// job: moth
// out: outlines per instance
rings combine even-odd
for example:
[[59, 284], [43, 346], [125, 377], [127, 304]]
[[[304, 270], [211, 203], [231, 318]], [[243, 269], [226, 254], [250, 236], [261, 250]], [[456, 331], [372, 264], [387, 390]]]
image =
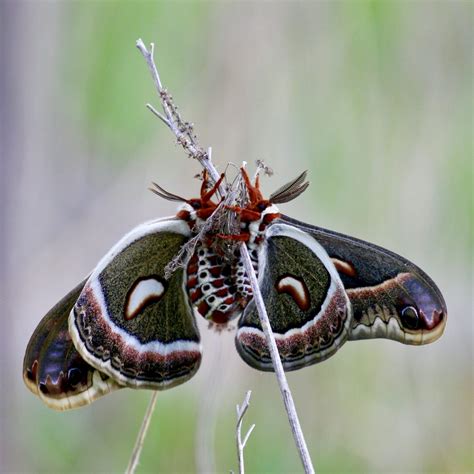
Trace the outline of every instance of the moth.
[[204, 317], [219, 329], [237, 320], [235, 344], [242, 359], [254, 369], [272, 371], [272, 364], [240, 252], [241, 242], [247, 246], [285, 370], [296, 370], [322, 361], [333, 355], [347, 341], [375, 338], [384, 338], [415, 345], [431, 343], [442, 335], [446, 323], [447, 308], [439, 289], [421, 269], [397, 254], [361, 240], [300, 222], [281, 214], [277, 206], [298, 197], [308, 186], [306, 171], [264, 200], [257, 175], [253, 183], [243, 167], [240, 171], [237, 198], [231, 203], [217, 197], [224, 175], [215, 185], [204, 175], [199, 198], [186, 199], [166, 191], [155, 183], [153, 190], [159, 197], [182, 203], [177, 215], [147, 222], [130, 231], [102, 258], [90, 275], [53, 307], [40, 322], [29, 341], [24, 359], [23, 377], [27, 387], [53, 409], [64, 410], [83, 406], [119, 388], [165, 390], [189, 380], [200, 367], [202, 351], [196, 317]]

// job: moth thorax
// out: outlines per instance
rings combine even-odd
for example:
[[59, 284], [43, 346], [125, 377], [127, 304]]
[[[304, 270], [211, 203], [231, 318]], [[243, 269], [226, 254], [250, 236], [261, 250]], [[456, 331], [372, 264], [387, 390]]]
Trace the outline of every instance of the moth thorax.
[[264, 239], [264, 235], [267, 228], [270, 223], [277, 218], [281, 216], [280, 215], [278, 208], [273, 204], [269, 206], [261, 213], [259, 218], [250, 222], [247, 227], [248, 227], [249, 239], [248, 244], [249, 248], [259, 248]]

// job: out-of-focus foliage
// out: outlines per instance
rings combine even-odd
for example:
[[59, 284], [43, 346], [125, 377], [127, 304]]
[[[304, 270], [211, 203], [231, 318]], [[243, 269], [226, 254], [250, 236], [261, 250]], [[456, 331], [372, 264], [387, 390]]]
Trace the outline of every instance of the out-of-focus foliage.
[[[133, 160], [144, 142], [157, 124], [150, 120], [143, 120], [143, 104], [153, 99], [155, 103], [153, 84], [147, 72], [145, 64], [133, 46], [137, 38], [141, 36], [147, 39], [155, 38], [156, 32], [160, 32], [158, 36], [167, 39], [157, 45], [160, 69], [166, 72], [166, 81], [180, 88], [186, 80], [201, 65], [196, 62], [196, 53], [203, 59], [203, 46], [198, 45], [196, 40], [205, 30], [209, 7], [207, 3], [189, 2], [178, 3], [154, 2], [116, 2], [92, 2], [87, 5], [83, 2], [76, 2], [64, 8], [64, 22], [69, 35], [63, 39], [66, 55], [59, 71], [66, 82], [66, 93], [76, 97], [78, 112], [87, 135], [116, 152], [104, 154], [104, 158]], [[181, 68], [175, 68], [176, 58], [180, 58]], [[71, 64], [70, 58], [76, 58]], [[192, 50], [193, 55], [186, 54]]]
[[[93, 2], [79, 1], [58, 3], [8, 2], [1, 3], [3, 50], [2, 126], [7, 144], [2, 151], [2, 219], [5, 223], [5, 246], [2, 250], [3, 328], [0, 341], [2, 360], [2, 468], [4, 472], [124, 472], [150, 393], [122, 390], [76, 412], [54, 413], [26, 391], [21, 379], [21, 359], [29, 337], [41, 316], [93, 267], [103, 253], [133, 225], [150, 218], [172, 214], [175, 207], [145, 191], [152, 179], [171, 191], [191, 197], [200, 186], [192, 177], [200, 168], [183, 156], [166, 128], [143, 107], [146, 102], [158, 103], [145, 62], [135, 48], [136, 38], [156, 43], [156, 59], [165, 85], [170, 89], [186, 119], [193, 121], [203, 146], [213, 145], [215, 162], [223, 169], [226, 163], [264, 159], [277, 173], [263, 184], [268, 193], [307, 168], [313, 186], [295, 202], [281, 207], [285, 214], [373, 241], [412, 259], [432, 276], [445, 294], [450, 315], [445, 336], [434, 345], [416, 348], [385, 341], [349, 343], [334, 357], [322, 364], [290, 374], [290, 382], [317, 472], [472, 472], [472, 174], [472, 8], [468, 2]], [[232, 333], [216, 334], [200, 321], [205, 353], [202, 368], [189, 383], [160, 395], [138, 472], [187, 472], [236, 469], [235, 408], [249, 388], [254, 392], [245, 423], [257, 425], [246, 450], [247, 472], [299, 472], [300, 466], [274, 377], [248, 369], [235, 353]]]

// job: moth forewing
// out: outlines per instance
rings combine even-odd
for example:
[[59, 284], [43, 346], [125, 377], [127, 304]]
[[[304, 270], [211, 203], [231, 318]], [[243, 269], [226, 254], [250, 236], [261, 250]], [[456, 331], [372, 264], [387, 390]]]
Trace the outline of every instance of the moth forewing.
[[402, 256], [374, 244], [349, 236], [301, 222], [283, 215], [281, 221], [294, 226], [311, 235], [323, 246], [338, 270], [352, 305], [354, 316], [349, 340], [381, 338], [391, 339], [405, 344], [416, 345], [431, 343], [441, 336], [445, 328], [447, 317], [447, 307], [439, 288], [427, 274], [417, 266]]
[[184, 221], [174, 218], [167, 218], [140, 225], [125, 236], [103, 257], [87, 281], [69, 317], [69, 329], [76, 348], [87, 362], [125, 386], [136, 388], [166, 389], [187, 381], [198, 369], [201, 358], [201, 348], [199, 334], [185, 287], [185, 276], [182, 268], [178, 269], [167, 279], [164, 270], [190, 237], [190, 230]]

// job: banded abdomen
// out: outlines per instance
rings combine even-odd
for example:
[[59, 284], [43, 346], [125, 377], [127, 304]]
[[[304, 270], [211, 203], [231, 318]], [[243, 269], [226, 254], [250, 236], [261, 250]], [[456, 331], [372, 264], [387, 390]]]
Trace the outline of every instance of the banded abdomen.
[[[236, 251], [233, 256], [224, 258], [219, 255], [211, 248], [202, 243], [197, 246], [187, 266], [187, 290], [192, 304], [203, 317], [217, 324], [225, 324], [239, 316], [252, 297], [252, 292], [248, 278], [245, 274], [243, 263], [237, 246]], [[253, 249], [250, 254], [256, 272], [258, 272], [257, 250]]]

